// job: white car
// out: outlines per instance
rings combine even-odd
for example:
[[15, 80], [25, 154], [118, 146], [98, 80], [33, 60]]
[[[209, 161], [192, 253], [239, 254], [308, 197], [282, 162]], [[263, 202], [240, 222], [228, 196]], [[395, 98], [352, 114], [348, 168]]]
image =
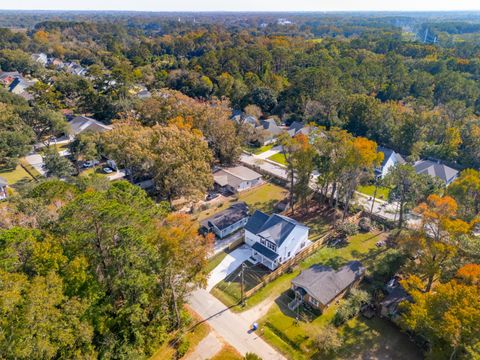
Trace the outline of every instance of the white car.
[[103, 167], [103, 171], [107, 174], [109, 174], [113, 173], [113, 170], [111, 168], [107, 167], [105, 167], [104, 169]]

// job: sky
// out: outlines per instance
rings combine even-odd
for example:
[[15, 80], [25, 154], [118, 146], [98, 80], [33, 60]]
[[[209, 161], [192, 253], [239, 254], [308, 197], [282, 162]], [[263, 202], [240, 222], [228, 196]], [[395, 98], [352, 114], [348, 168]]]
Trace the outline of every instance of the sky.
[[41, 10], [125, 10], [148, 11], [371, 11], [436, 11], [459, 10], [480, 10], [480, 0], [81, 0], [77, 1], [59, 0], [22, 0], [18, 1], [6, 0], [0, 0], [0, 9]]

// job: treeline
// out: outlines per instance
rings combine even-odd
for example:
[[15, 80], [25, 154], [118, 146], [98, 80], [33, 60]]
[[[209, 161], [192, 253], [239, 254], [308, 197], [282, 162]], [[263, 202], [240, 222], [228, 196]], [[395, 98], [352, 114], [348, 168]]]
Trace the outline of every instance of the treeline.
[[[250, 104], [259, 106], [265, 116], [275, 115], [288, 124], [295, 120], [313, 121], [324, 126], [340, 126], [359, 136], [367, 136], [408, 156], [437, 158], [467, 166], [479, 167], [478, 142], [480, 101], [478, 43], [467, 40], [446, 48], [405, 40], [397, 28], [380, 25], [350, 39], [326, 34], [318, 41], [310, 41], [299, 25], [292, 25], [299, 36], [272, 35], [252, 25], [243, 28], [233, 25], [180, 23], [174, 26], [167, 22], [162, 30], [153, 34], [135, 26], [101, 22], [43, 22], [26, 35], [5, 30], [1, 41], [0, 64], [3, 70], [16, 69], [32, 73], [49, 86], [36, 93], [38, 102], [48, 93], [50, 105], [59, 108], [70, 108], [89, 113], [106, 122], [135, 107], [130, 90], [134, 84], [142, 83], [152, 90], [167, 87], [178, 90], [191, 97], [202, 99], [228, 98], [234, 108], [241, 109]], [[28, 58], [29, 53], [41, 51], [68, 60], [76, 60], [89, 69], [90, 77], [81, 79], [38, 68]]]

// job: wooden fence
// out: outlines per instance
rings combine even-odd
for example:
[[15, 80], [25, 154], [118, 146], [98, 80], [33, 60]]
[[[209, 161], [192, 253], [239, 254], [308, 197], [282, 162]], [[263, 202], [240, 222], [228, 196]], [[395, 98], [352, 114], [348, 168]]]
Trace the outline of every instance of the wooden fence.
[[293, 258], [285, 262], [272, 272], [266, 275], [261, 279], [260, 283], [251, 289], [245, 292], [245, 297], [248, 298], [261, 288], [263, 287], [280, 276], [291, 267], [303, 260], [324, 245], [325, 240], [333, 233], [333, 231], [329, 231], [308, 247], [302, 250]]

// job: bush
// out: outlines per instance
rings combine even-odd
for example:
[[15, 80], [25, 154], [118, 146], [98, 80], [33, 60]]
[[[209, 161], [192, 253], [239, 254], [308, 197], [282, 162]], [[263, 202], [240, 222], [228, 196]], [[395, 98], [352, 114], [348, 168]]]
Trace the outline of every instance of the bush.
[[361, 231], [364, 232], [370, 232], [372, 228], [372, 225], [370, 219], [366, 217], [362, 217], [359, 221], [359, 223], [358, 225]]
[[347, 321], [358, 314], [363, 304], [365, 304], [369, 302], [371, 298], [369, 293], [363, 290], [353, 289], [348, 297], [338, 308], [333, 321], [336, 326], [340, 325]]
[[356, 224], [348, 222], [347, 222], [340, 224], [337, 229], [341, 234], [347, 237], [348, 236], [350, 236], [354, 235], [358, 233], [358, 227]]
[[179, 345], [178, 344], [176, 355], [177, 359], [179, 359], [183, 357], [188, 351], [190, 346], [190, 344], [188, 340], [182, 339]]
[[253, 353], [246, 353], [244, 359], [247, 360], [261, 360], [263, 359], [259, 356]]

